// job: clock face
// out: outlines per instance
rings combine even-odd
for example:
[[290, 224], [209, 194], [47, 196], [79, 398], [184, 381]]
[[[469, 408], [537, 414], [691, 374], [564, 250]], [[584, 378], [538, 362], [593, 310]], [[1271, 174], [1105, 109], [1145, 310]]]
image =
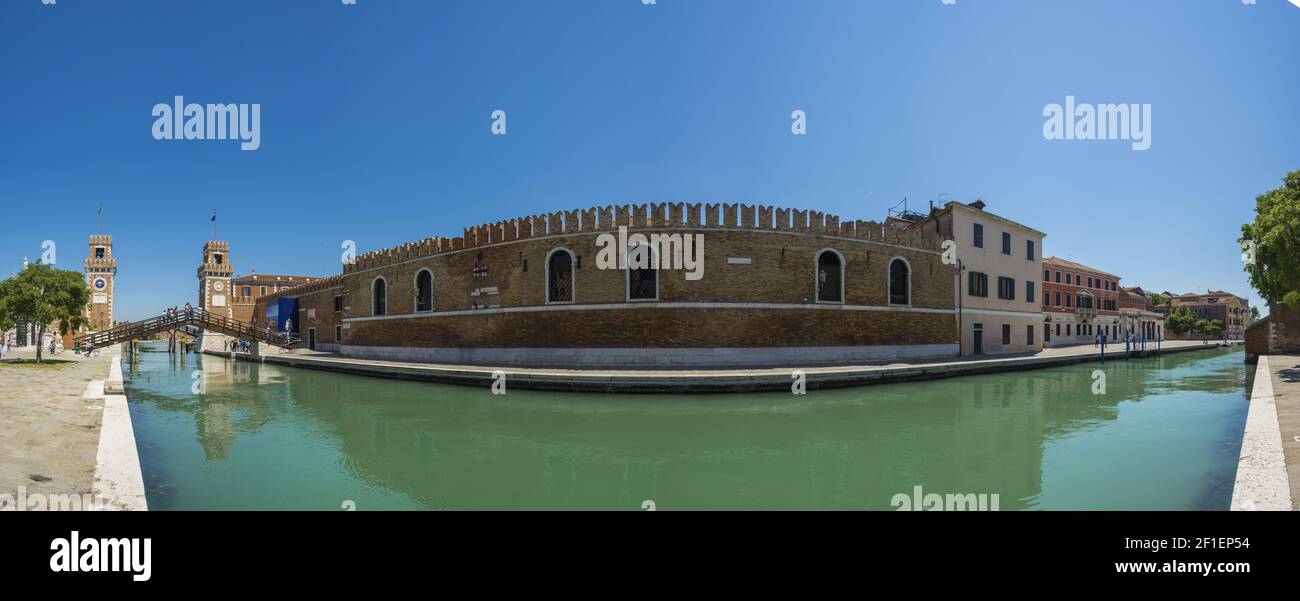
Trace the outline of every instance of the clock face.
[[213, 286], [214, 290], [219, 291], [223, 290], [224, 287], [222, 282], [218, 281], [219, 282], [214, 282]]
[[93, 287], [97, 290], [102, 290], [106, 288], [107, 281], [103, 278], [96, 278], [93, 282]]

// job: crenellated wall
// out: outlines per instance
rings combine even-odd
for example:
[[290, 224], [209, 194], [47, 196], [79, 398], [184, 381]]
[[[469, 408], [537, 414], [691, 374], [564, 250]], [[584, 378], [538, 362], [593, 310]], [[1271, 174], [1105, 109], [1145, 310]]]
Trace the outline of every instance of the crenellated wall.
[[507, 242], [577, 233], [615, 231], [620, 226], [636, 229], [662, 228], [763, 230], [811, 233], [892, 244], [937, 252], [942, 240], [918, 228], [906, 229], [887, 227], [878, 222], [857, 220], [844, 221], [838, 216], [810, 210], [788, 209], [746, 204], [654, 203], [635, 205], [611, 205], [603, 207], [546, 213], [465, 228], [460, 238], [433, 237], [359, 255], [354, 263], [345, 266], [344, 273], [366, 270], [429, 256]]
[[[350, 356], [455, 363], [582, 367], [731, 366], [814, 365], [956, 355], [955, 268], [942, 263], [938, 236], [918, 229], [906, 230], [869, 221], [847, 221], [821, 212], [748, 205], [672, 203], [616, 206], [549, 213], [466, 228], [460, 238], [436, 237], [360, 255], [339, 275], [259, 299], [259, 309], [279, 296], [299, 298], [299, 314], [315, 314], [318, 324], [304, 316], [298, 323], [318, 328], [318, 343], [331, 351], [337, 325], [340, 352]], [[645, 232], [693, 234], [703, 236], [702, 278], [686, 278], [686, 270], [660, 270], [655, 299], [630, 299], [627, 271], [598, 266], [599, 234], [616, 231], [620, 225]], [[547, 296], [549, 258], [560, 249], [573, 254], [573, 299], [551, 303]], [[843, 301], [827, 302], [817, 296], [818, 256], [832, 250], [843, 260]], [[888, 270], [895, 259], [907, 262], [910, 292], [907, 304], [891, 303]], [[415, 282], [424, 270], [432, 274], [432, 310], [417, 312]], [[382, 279], [386, 310], [379, 314], [373, 300]], [[341, 296], [342, 311], [334, 311], [334, 296]]]

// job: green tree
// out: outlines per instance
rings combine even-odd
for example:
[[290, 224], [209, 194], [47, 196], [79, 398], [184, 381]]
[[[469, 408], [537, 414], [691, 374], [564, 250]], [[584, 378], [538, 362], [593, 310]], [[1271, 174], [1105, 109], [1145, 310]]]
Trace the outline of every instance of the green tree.
[[1156, 305], [1161, 305], [1166, 303], [1169, 301], [1169, 297], [1163, 294], [1155, 292], [1148, 292], [1147, 296], [1150, 300], [1153, 306]]
[[1244, 251], [1245, 267], [1252, 285], [1267, 302], [1274, 303], [1282, 302], [1300, 309], [1300, 171], [1294, 171], [1283, 177], [1283, 186], [1257, 196], [1255, 222], [1242, 225], [1241, 243]]
[[1260, 319], [1260, 315], [1258, 307], [1251, 306], [1249, 312], [1249, 321], [1252, 323], [1257, 321]]
[[1166, 330], [1178, 334], [1184, 334], [1193, 331], [1197, 320], [1194, 315], [1186, 309], [1179, 309], [1169, 313], [1166, 318]]
[[1205, 323], [1203, 331], [1208, 337], [1215, 338], [1221, 337], [1223, 330], [1222, 322], [1218, 320], [1213, 320]]
[[[81, 272], [60, 270], [45, 264], [38, 263], [29, 266], [15, 276], [0, 282], [0, 325], [28, 322], [36, 326], [38, 334], [44, 332], [53, 323], [59, 323], [59, 333], [64, 335], [82, 329], [89, 321], [83, 316], [90, 294]], [[43, 362], [42, 346], [38, 338], [37, 351], [37, 362]]]

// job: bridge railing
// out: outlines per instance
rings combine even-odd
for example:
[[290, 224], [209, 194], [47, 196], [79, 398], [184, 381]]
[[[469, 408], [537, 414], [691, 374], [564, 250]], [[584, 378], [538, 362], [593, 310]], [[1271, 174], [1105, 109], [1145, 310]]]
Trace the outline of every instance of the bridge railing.
[[86, 334], [80, 338], [84, 347], [95, 348], [133, 339], [146, 338], [159, 332], [191, 326], [206, 330], [211, 330], [238, 338], [267, 343], [279, 346], [289, 347], [298, 342], [298, 338], [277, 331], [268, 327], [260, 327], [198, 308], [188, 308], [140, 321], [119, 325], [105, 331]]

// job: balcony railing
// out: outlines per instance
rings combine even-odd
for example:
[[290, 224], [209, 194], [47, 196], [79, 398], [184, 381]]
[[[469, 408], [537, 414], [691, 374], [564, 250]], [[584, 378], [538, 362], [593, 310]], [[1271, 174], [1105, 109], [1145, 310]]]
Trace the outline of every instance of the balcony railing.
[[1076, 314], [1083, 315], [1094, 316], [1098, 314], [1098, 310], [1096, 308], [1084, 307], [1077, 307], [1075, 310]]

